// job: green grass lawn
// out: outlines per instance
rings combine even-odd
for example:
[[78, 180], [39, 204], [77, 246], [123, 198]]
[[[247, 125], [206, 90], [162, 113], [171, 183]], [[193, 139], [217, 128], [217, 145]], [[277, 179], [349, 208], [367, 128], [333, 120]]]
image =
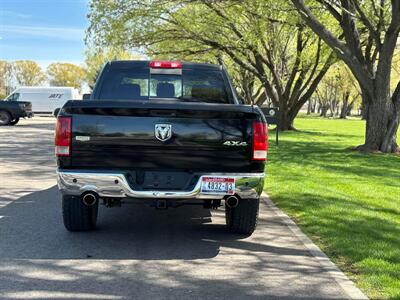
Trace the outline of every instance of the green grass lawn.
[[281, 135], [279, 147], [276, 147], [271, 134], [267, 168], [267, 176], [265, 189], [275, 203], [293, 218], [296, 222], [323, 251], [371, 298], [400, 299], [400, 155], [365, 154], [352, 151], [348, 149], [363, 143], [365, 122], [358, 120], [335, 120], [312, 118], [297, 118], [294, 125], [300, 132], [285, 132]]

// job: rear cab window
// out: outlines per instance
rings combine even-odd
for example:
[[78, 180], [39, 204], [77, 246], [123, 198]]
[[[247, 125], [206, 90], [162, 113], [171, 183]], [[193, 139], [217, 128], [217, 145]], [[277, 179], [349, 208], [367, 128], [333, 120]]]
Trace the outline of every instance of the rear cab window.
[[100, 86], [95, 88], [99, 90], [95, 98], [103, 100], [150, 100], [155, 99], [160, 100], [164, 99], [169, 100], [174, 100], [182, 102], [196, 102], [228, 104], [233, 102], [232, 92], [223, 75], [223, 71], [215, 66], [209, 69], [204, 66], [200, 68], [182, 65], [181, 69], [177, 68], [165, 69], [160, 68], [156, 69], [150, 68], [148, 63], [144, 66], [137, 62], [130, 67], [123, 65], [119, 67], [111, 65], [108, 69], [104, 70], [100, 80]]

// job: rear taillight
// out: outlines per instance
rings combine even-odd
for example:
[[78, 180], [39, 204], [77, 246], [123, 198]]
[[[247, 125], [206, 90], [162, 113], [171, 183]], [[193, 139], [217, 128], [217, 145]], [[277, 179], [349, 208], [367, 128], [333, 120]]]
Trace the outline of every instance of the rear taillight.
[[150, 63], [150, 67], [153, 68], [170, 69], [180, 69], [182, 68], [182, 64], [181, 62], [167, 61], [151, 61]]
[[266, 160], [267, 156], [268, 144], [268, 129], [267, 124], [264, 123], [259, 121], [254, 121], [253, 124], [253, 153], [252, 158], [253, 160], [262, 161]]
[[69, 117], [58, 117], [57, 119], [55, 135], [55, 152], [56, 156], [68, 156], [70, 155], [71, 133], [71, 118]]

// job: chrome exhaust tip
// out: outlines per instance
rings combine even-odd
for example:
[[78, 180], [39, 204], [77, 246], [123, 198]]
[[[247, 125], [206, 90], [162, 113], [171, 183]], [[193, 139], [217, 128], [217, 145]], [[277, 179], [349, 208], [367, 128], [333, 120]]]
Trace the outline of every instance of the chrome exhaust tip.
[[229, 196], [229, 197], [225, 199], [225, 205], [230, 208], [234, 208], [238, 206], [239, 202], [239, 201], [238, 197], [234, 196]]
[[82, 197], [82, 202], [87, 206], [91, 206], [95, 204], [97, 202], [98, 198], [97, 194], [89, 192], [89, 193], [84, 194]]

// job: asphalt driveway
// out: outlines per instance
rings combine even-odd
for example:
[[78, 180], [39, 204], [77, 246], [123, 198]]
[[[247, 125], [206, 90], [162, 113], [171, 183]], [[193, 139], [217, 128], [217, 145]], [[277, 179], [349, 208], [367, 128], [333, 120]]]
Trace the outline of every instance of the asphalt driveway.
[[231, 234], [226, 231], [223, 209], [212, 211], [196, 207], [186, 207], [161, 211], [137, 204], [108, 209], [100, 207], [98, 231], [82, 233], [67, 233], [62, 224], [60, 198], [56, 185], [55, 170], [55, 161], [53, 157], [53, 138], [54, 118], [37, 118], [30, 120], [22, 120], [16, 127], [0, 127], [0, 297], [8, 299], [181, 299], [245, 299], [249, 298], [270, 299], [310, 299], [333, 298], [337, 299], [360, 298], [364, 296], [314, 248], [308, 244], [290, 221], [275, 207], [267, 199], [263, 199], [259, 225], [253, 236], [247, 238]]

